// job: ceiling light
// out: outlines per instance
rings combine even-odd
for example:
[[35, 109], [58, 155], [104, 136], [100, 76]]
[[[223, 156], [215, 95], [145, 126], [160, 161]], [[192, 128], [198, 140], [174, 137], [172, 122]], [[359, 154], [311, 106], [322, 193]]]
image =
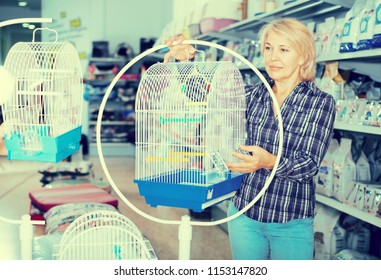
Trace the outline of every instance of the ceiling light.
[[29, 27], [29, 23], [22, 23], [22, 27], [27, 28]]
[[19, 1], [18, 4], [18, 6], [23, 7], [27, 6], [28, 4], [28, 2], [26, 1]]
[[31, 24], [27, 27], [30, 29], [35, 29], [36, 26], [32, 24]]

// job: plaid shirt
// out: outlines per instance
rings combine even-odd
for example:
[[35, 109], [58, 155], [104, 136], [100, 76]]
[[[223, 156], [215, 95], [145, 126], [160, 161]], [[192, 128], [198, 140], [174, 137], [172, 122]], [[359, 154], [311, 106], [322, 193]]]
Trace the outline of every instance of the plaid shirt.
[[[284, 132], [283, 154], [273, 180], [265, 193], [245, 214], [249, 217], [261, 222], [273, 222], [282, 223], [301, 218], [313, 217], [315, 213], [315, 186], [313, 176], [317, 174], [320, 164], [327, 150], [332, 137], [335, 115], [335, 101], [331, 96], [319, 90], [312, 81], [300, 82], [293, 91], [286, 99], [281, 108]], [[258, 145], [276, 156], [279, 143], [278, 118], [273, 117], [272, 100], [266, 88], [262, 83], [253, 87], [247, 88], [247, 145]], [[264, 186], [265, 182], [271, 171], [264, 169], [260, 169], [255, 172], [245, 175], [241, 187], [233, 198], [234, 205], [239, 210], [251, 202]], [[270, 78], [269, 82], [272, 87], [274, 83]]]

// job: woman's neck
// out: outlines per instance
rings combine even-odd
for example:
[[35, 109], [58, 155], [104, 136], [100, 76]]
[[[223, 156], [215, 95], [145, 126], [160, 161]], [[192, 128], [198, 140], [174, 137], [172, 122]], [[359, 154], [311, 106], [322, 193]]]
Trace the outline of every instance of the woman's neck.
[[[273, 90], [279, 107], [280, 109], [285, 100], [291, 93], [294, 89], [301, 81], [298, 77], [297, 79], [295, 79], [284, 81], [274, 81]], [[274, 109], [274, 116], [276, 116], [275, 107]]]
[[293, 90], [301, 81], [299, 78], [295, 78], [295, 79], [284, 81], [274, 81], [274, 85], [273, 88], [274, 94], [280, 97], [287, 97]]

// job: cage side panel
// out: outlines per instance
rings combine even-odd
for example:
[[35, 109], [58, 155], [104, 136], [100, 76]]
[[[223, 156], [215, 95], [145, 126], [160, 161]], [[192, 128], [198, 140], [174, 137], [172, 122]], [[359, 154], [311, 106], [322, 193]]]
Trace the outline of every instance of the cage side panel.
[[[164, 205], [199, 210], [206, 201], [216, 197], [212, 194], [222, 196], [235, 190], [240, 186], [240, 182], [235, 179], [233, 184], [227, 183], [232, 180], [230, 171], [226, 168], [225, 161], [235, 161], [230, 154], [238, 144], [245, 144], [245, 122], [246, 101], [242, 78], [234, 65], [227, 63], [176, 63], [174, 64], [158, 64], [149, 68], [143, 77], [138, 89], [136, 107], [136, 179], [140, 192], [151, 206]], [[219, 191], [210, 191], [219, 184]], [[226, 188], [221, 187], [225, 184], [230, 186]]]
[[[137, 97], [136, 114], [137, 125], [136, 128], [137, 133], [136, 154], [137, 161], [136, 178], [146, 178], [159, 174], [172, 173], [173, 170], [192, 169], [203, 169], [203, 162], [205, 155], [205, 147], [201, 141], [205, 136], [200, 134], [206, 131], [202, 129], [206, 111], [205, 106], [193, 106], [189, 105], [197, 96], [188, 94], [189, 90], [184, 82], [186, 80], [179, 68], [175, 65], [155, 65], [155, 67], [148, 69], [139, 86]], [[165, 175], [165, 182], [173, 182], [175, 179]], [[195, 177], [195, 184], [201, 184], [203, 179]]]
[[234, 162], [238, 160], [230, 154], [238, 145], [245, 144], [246, 138], [246, 106], [245, 91], [242, 76], [237, 68], [231, 62], [226, 62], [220, 64], [213, 77], [212, 86], [208, 98], [208, 107], [207, 134], [208, 148], [212, 149], [220, 154], [225, 161]]

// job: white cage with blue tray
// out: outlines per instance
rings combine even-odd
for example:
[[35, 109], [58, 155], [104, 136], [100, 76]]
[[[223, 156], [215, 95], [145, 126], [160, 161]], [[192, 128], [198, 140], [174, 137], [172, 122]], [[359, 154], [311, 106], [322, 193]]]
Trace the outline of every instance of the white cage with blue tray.
[[230, 172], [225, 163], [237, 161], [231, 154], [238, 145], [245, 143], [246, 119], [246, 104], [244, 84], [241, 74], [236, 66], [231, 62], [188, 62], [184, 63], [156, 63], [147, 70], [141, 80], [136, 97], [136, 144], [135, 181], [138, 185], [140, 193], [151, 206], [167, 206], [185, 208], [200, 212], [207, 208], [233, 196], [235, 192], [240, 186], [242, 178], [242, 174]]
[[[10, 92], [6, 93], [2, 106], [5, 130], [5, 141], [9, 160], [27, 160], [49, 162], [59, 162], [79, 150], [81, 135], [81, 126], [83, 91], [82, 72], [78, 53], [72, 44], [65, 42], [57, 42], [58, 36], [54, 30], [46, 28], [34, 29], [32, 42], [18, 42], [10, 50], [6, 58], [4, 65], [12, 84]], [[55, 32], [57, 39], [53, 42], [35, 42], [35, 32], [40, 29], [45, 29]]]

